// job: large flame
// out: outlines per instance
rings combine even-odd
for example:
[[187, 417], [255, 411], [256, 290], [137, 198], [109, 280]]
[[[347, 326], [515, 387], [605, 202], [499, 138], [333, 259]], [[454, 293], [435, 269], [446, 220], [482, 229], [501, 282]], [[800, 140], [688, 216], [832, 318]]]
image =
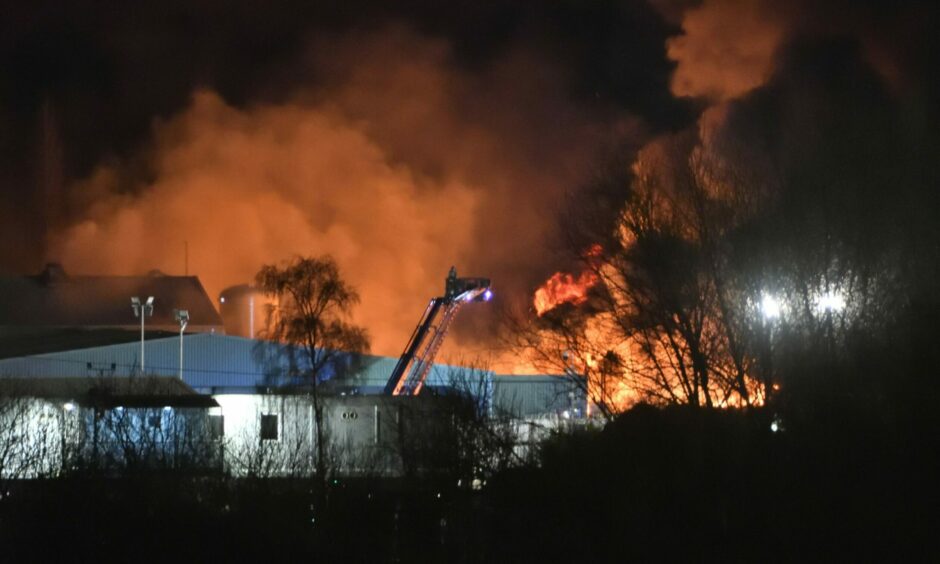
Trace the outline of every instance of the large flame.
[[590, 262], [592, 267], [585, 269], [576, 277], [569, 273], [557, 272], [550, 277], [534, 294], [533, 303], [536, 313], [540, 317], [545, 313], [565, 303], [576, 305], [583, 303], [587, 300], [589, 290], [599, 282], [599, 278], [593, 266], [597, 259], [601, 255], [602, 249], [599, 244], [595, 244], [583, 253], [584, 258]]
[[598, 282], [597, 274], [587, 269], [576, 278], [568, 273], [557, 272], [545, 282], [543, 286], [536, 290], [533, 302], [537, 315], [540, 316], [564, 303], [569, 303], [577, 305], [586, 301], [588, 290]]

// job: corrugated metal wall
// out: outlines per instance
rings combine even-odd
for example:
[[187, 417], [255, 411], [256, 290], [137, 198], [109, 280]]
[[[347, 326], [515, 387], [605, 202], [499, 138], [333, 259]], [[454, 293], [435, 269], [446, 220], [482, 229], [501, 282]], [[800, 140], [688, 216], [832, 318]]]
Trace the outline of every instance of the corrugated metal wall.
[[[207, 334], [186, 335], [184, 342], [184, 380], [194, 388], [217, 386], [249, 386], [262, 385], [264, 374], [260, 364], [252, 358], [253, 340]], [[114, 345], [0, 360], [0, 375], [13, 376], [81, 377], [102, 376], [129, 376], [138, 374], [140, 366], [140, 342]], [[174, 376], [179, 373], [179, 338], [165, 338], [149, 340], [145, 343], [146, 372], [153, 375]]]
[[494, 377], [494, 408], [521, 418], [551, 414], [558, 415], [566, 411], [573, 417], [584, 417], [587, 404], [585, 393], [575, 383], [564, 377], [548, 375], [532, 376], [503, 375]]

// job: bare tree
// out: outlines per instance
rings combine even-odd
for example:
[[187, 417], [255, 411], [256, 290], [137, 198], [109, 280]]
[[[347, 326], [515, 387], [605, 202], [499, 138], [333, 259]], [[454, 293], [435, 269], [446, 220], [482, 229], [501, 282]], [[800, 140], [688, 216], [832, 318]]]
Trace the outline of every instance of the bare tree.
[[623, 396], [634, 389], [631, 374], [626, 368], [625, 342], [612, 316], [598, 307], [597, 290], [592, 290], [592, 299], [581, 305], [564, 304], [538, 317], [532, 317], [529, 311], [508, 311], [503, 317], [508, 347], [520, 353], [538, 369], [550, 373], [566, 375], [571, 385], [586, 397], [594, 412], [605, 420], [610, 420], [628, 403]]
[[58, 472], [63, 452], [60, 441], [56, 441], [57, 436], [63, 432], [62, 415], [53, 407], [44, 401], [33, 398], [3, 393], [0, 397], [0, 496], [5, 496], [10, 482], [27, 478], [35, 478], [51, 476]]
[[[745, 167], [740, 158], [728, 158], [737, 148], [703, 144], [695, 135], [685, 134], [657, 141], [640, 153], [621, 189], [621, 209], [608, 232], [596, 232], [598, 221], [584, 228], [590, 238], [602, 244], [603, 253], [579, 253], [583, 268], [593, 270], [596, 283], [583, 303], [562, 305], [533, 321], [516, 322], [516, 341], [542, 364], [564, 369], [581, 381], [602, 413], [609, 417], [630, 402], [683, 403], [697, 406], [748, 405], [768, 397], [774, 383], [768, 374], [759, 386], [755, 321], [754, 303], [760, 299], [763, 281], [760, 273], [742, 268], [737, 236], [766, 210], [773, 190], [773, 175], [762, 170], [763, 162]], [[558, 366], [559, 360], [567, 350], [568, 366]], [[583, 232], [571, 240], [586, 240]]]
[[314, 467], [317, 478], [325, 488], [328, 472], [328, 456], [327, 435], [324, 419], [324, 406], [320, 385], [328, 375], [338, 370], [338, 365], [346, 355], [366, 352], [369, 348], [369, 339], [366, 330], [347, 321], [352, 309], [360, 300], [355, 289], [341, 278], [338, 265], [332, 257], [326, 255], [319, 257], [297, 257], [281, 266], [264, 265], [256, 276], [255, 281], [260, 290], [276, 299], [276, 304], [270, 313], [265, 337], [284, 345], [292, 371], [299, 377], [310, 398], [313, 408], [315, 443]]
[[497, 405], [491, 371], [481, 362], [464, 362], [465, 366], [448, 368], [446, 376], [446, 385], [444, 398], [445, 413], [449, 414], [449, 431], [452, 435], [453, 451], [453, 470], [460, 482], [469, 486], [476, 480], [485, 480], [498, 472], [508, 468], [523, 465], [529, 462], [528, 453], [517, 448], [520, 441], [519, 430], [523, 424], [510, 405]]
[[206, 472], [222, 468], [216, 441], [211, 436], [204, 409], [158, 407], [128, 407], [116, 406], [108, 409], [96, 409], [91, 418], [95, 427], [92, 431], [93, 438], [83, 436], [74, 448], [86, 452], [84, 469], [95, 469], [118, 475], [143, 471]]

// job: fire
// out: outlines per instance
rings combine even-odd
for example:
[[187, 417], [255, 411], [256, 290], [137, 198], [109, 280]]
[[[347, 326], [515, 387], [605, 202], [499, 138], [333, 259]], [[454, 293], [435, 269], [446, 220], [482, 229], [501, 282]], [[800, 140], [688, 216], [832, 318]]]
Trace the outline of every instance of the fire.
[[533, 302], [537, 315], [541, 316], [546, 312], [551, 310], [564, 303], [580, 304], [587, 300], [587, 294], [590, 288], [598, 282], [598, 276], [592, 271], [584, 271], [576, 279], [572, 274], [557, 272], [550, 278], [535, 293]]
[[[533, 302], [537, 315], [541, 316], [545, 313], [565, 303], [577, 305], [586, 301], [588, 292], [599, 280], [597, 273], [591, 269], [586, 269], [576, 278], [570, 273], [557, 272], [544, 283], [534, 294]], [[585, 258], [589, 260], [600, 256], [602, 250], [600, 245], [594, 244], [584, 254]]]

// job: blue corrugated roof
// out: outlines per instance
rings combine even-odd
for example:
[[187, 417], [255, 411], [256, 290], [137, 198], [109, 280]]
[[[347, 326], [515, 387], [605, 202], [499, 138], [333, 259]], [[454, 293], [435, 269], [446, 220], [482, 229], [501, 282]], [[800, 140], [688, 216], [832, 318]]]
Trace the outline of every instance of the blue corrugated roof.
[[[209, 389], [240, 388], [291, 384], [289, 365], [282, 347], [269, 342], [239, 337], [210, 334], [192, 334], [184, 338], [184, 381], [195, 389]], [[140, 342], [130, 342], [111, 345], [5, 359], [0, 360], [0, 375], [63, 377], [81, 377], [107, 375], [130, 376], [139, 373], [140, 359]], [[340, 354], [335, 365], [324, 371], [324, 379], [343, 377], [351, 385], [365, 387], [383, 387], [398, 359], [380, 356]], [[173, 376], [179, 373], [179, 337], [146, 340], [145, 358], [147, 374]], [[436, 364], [429, 375], [427, 384], [431, 386], [443, 385], [448, 382], [451, 370], [464, 370]]]
[[[269, 342], [239, 337], [210, 334], [191, 334], [184, 338], [184, 381], [193, 388], [204, 393], [234, 393], [298, 383], [289, 378], [286, 361], [276, 345]], [[447, 386], [489, 398], [496, 409], [522, 416], [560, 412], [570, 409], [583, 409], [585, 403], [583, 391], [563, 377], [545, 375], [531, 376], [497, 376], [491, 372], [436, 364], [429, 373], [426, 385], [431, 388]], [[12, 358], [0, 359], [0, 376], [74, 377], [107, 376], [127, 377], [139, 373], [140, 341]], [[342, 388], [353, 389], [364, 394], [381, 393], [398, 359], [382, 356], [345, 354], [340, 356], [335, 370], [328, 371], [326, 377], [341, 384]], [[179, 369], [179, 337], [146, 340], [146, 371], [148, 375], [177, 376]]]

